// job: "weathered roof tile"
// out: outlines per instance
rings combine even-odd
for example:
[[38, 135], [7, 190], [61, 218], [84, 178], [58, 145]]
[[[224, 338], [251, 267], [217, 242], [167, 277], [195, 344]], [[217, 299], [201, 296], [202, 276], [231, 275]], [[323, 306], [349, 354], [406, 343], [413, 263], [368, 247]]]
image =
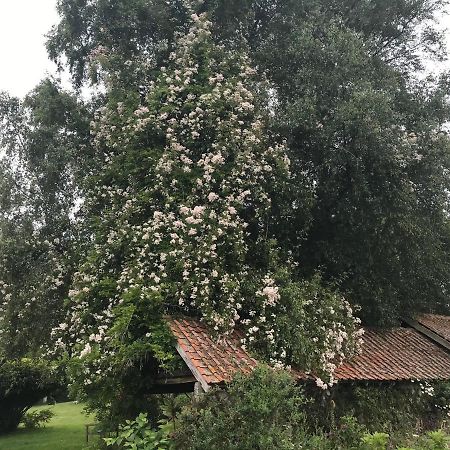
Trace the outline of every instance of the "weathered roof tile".
[[[361, 354], [346, 362], [336, 370], [335, 377], [339, 380], [358, 380], [395, 381], [415, 379], [427, 380], [450, 379], [450, 353], [419, 332], [411, 328], [373, 329], [365, 329], [364, 341]], [[236, 331], [225, 340], [218, 342], [212, 338], [205, 324], [191, 318], [168, 318], [169, 325], [177, 340], [180, 353], [204, 387], [230, 381], [237, 371], [248, 373], [257, 365], [257, 361], [241, 346], [242, 334]], [[440, 335], [449, 337], [450, 318], [436, 320], [432, 317], [427, 326], [434, 324]], [[293, 372], [298, 379], [312, 378], [301, 371], [294, 368]]]
[[426, 327], [443, 338], [450, 342], [450, 316], [439, 315], [433, 314], [420, 314], [415, 318], [418, 323], [423, 326]]

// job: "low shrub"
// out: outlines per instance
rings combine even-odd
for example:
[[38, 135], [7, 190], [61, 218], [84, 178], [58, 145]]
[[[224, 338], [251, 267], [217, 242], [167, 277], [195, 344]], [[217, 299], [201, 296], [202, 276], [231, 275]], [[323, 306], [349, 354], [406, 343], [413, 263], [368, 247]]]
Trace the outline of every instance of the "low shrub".
[[389, 442], [389, 434], [385, 433], [376, 432], [372, 434], [365, 434], [362, 438], [362, 443], [361, 450], [386, 450]]
[[448, 450], [450, 441], [449, 437], [443, 430], [438, 430], [429, 432], [422, 436], [415, 439], [408, 447], [404, 446], [393, 446], [389, 435], [385, 433], [381, 433], [377, 432], [372, 434], [365, 434], [362, 439], [362, 443], [361, 450], [385, 450], [393, 448], [397, 450]]
[[439, 431], [434, 431], [427, 433], [425, 437], [421, 441], [421, 450], [448, 450], [450, 447], [450, 437], [445, 433], [441, 430], [437, 430]]
[[39, 411], [27, 412], [22, 418], [21, 422], [25, 428], [30, 429], [34, 429], [43, 427], [50, 421], [53, 416], [54, 418], [54, 412], [49, 409], [44, 409]]
[[170, 425], [166, 424], [161, 424], [158, 430], [153, 429], [146, 413], [142, 413], [134, 420], [129, 420], [124, 424], [119, 427], [118, 437], [112, 438], [104, 438], [107, 447], [113, 447], [117, 449], [150, 450], [170, 450], [175, 448], [169, 438]]

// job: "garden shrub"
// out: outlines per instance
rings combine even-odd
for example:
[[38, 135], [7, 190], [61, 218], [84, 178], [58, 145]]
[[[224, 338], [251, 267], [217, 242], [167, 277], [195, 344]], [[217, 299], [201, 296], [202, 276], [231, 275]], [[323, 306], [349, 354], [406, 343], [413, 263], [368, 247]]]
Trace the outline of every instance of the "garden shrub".
[[226, 391], [213, 389], [195, 401], [180, 414], [174, 435], [174, 439], [178, 448], [185, 450], [253, 450], [257, 449], [278, 450], [301, 448], [305, 438], [305, 420], [304, 407], [306, 402], [302, 389], [298, 387], [289, 373], [260, 366], [249, 375], [238, 375], [229, 385]]
[[367, 426], [370, 432], [385, 432], [391, 434], [404, 434], [408, 432], [414, 432], [439, 428], [448, 415], [450, 400], [450, 390], [449, 383], [438, 382], [432, 383], [413, 381], [409, 382], [383, 383], [364, 383], [360, 382], [340, 383], [333, 389], [332, 394], [333, 402], [326, 415], [314, 404], [311, 408], [311, 415], [315, 415], [320, 410], [317, 420], [326, 429], [326, 422], [332, 422], [334, 416], [339, 417], [350, 414], [357, 418], [358, 422]]
[[[299, 387], [287, 371], [273, 369], [260, 365], [253, 373], [246, 375], [239, 375], [228, 385], [226, 390], [214, 389], [196, 399], [182, 410], [174, 424], [174, 431], [171, 435], [176, 449], [185, 450], [282, 450], [286, 449], [319, 450], [385, 450], [389, 449], [406, 450], [444, 450], [448, 448], [448, 436], [442, 431], [430, 432], [420, 437], [411, 438], [412, 405], [418, 400], [402, 398], [408, 390], [400, 390], [398, 397], [394, 395], [386, 399], [385, 409], [380, 412], [379, 423], [375, 419], [377, 405], [383, 406], [381, 400], [382, 393], [391, 392], [392, 386], [384, 386], [378, 392], [370, 388], [364, 392], [364, 404], [367, 410], [362, 410], [362, 404], [357, 404], [359, 413], [364, 413], [363, 418], [373, 417], [376, 423], [393, 430], [391, 434], [382, 429], [376, 430], [373, 425], [360, 422], [355, 416], [338, 416], [329, 423], [325, 421], [334, 415], [327, 414], [325, 403], [321, 404], [304, 395], [304, 388]], [[406, 413], [407, 426], [403, 428], [400, 422], [402, 410], [396, 411], [393, 422], [388, 422], [388, 413], [397, 405], [402, 405], [402, 401], [407, 404]], [[322, 413], [327, 418], [321, 423], [317, 422], [316, 418]], [[347, 403], [348, 411], [351, 411], [351, 403]], [[428, 400], [419, 396], [420, 401]], [[393, 429], [394, 422], [399, 427]]]
[[376, 432], [372, 434], [365, 434], [362, 438], [362, 444], [363, 442], [362, 449], [365, 450], [386, 450], [388, 445], [389, 439], [389, 434], [385, 433]]
[[148, 450], [169, 450], [174, 448], [169, 438], [169, 432], [172, 427], [167, 423], [160, 425], [158, 430], [153, 430], [147, 414], [141, 413], [134, 421], [129, 420], [124, 424], [119, 427], [118, 437], [112, 438], [104, 438], [107, 447], [113, 447], [119, 449]]
[[18, 426], [27, 410], [39, 400], [50, 393], [55, 385], [53, 371], [49, 365], [44, 361], [40, 361], [24, 358], [16, 360], [0, 360], [0, 434], [14, 430]]
[[385, 433], [376, 432], [372, 434], [366, 434], [362, 437], [361, 445], [357, 450], [385, 450], [394, 448], [397, 450], [449, 450], [450, 437], [445, 432], [441, 430], [429, 432], [422, 436], [416, 438], [408, 447], [404, 446], [395, 446], [392, 439], [390, 438], [389, 434]]
[[338, 426], [330, 433], [329, 438], [331, 440], [335, 443], [335, 447], [348, 450], [357, 450], [360, 448], [361, 438], [367, 431], [365, 426], [359, 423], [355, 417], [351, 416], [344, 416], [339, 419]]
[[49, 409], [44, 409], [39, 411], [27, 412], [23, 417], [21, 421], [25, 428], [30, 429], [34, 429], [44, 427], [46, 423], [48, 423], [54, 415], [54, 412]]
[[448, 450], [450, 442], [450, 438], [446, 433], [441, 430], [434, 431], [428, 432], [424, 438], [422, 438], [421, 446], [421, 450]]

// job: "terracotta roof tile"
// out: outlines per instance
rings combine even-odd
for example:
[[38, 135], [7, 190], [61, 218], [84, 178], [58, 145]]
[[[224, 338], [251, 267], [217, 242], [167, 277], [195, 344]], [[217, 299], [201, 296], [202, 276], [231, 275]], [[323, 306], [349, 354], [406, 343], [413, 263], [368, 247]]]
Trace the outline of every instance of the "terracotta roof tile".
[[[335, 375], [338, 380], [368, 380], [387, 381], [417, 379], [427, 380], [442, 379], [450, 379], [450, 353], [417, 331], [411, 328], [395, 328], [391, 329], [366, 329], [361, 354], [337, 368]], [[190, 318], [168, 318], [169, 326], [177, 339], [179, 352], [196, 377], [206, 389], [210, 385], [230, 381], [237, 371], [248, 373], [257, 365], [257, 361], [242, 348], [240, 341], [242, 334], [235, 332], [223, 342], [213, 340], [206, 326], [197, 320]], [[303, 379], [310, 378], [301, 370], [293, 370], [296, 377]]]
[[443, 338], [450, 342], [450, 316], [439, 315], [433, 314], [421, 314], [415, 318], [418, 323], [423, 326], [429, 329]]
[[221, 342], [214, 341], [208, 332], [206, 326], [197, 320], [189, 318], [178, 319], [174, 318], [169, 318], [169, 326], [177, 339], [179, 347], [189, 359], [201, 378], [203, 379], [206, 384], [216, 384], [230, 381], [234, 374], [239, 371], [249, 372], [257, 365], [257, 361], [248, 354], [241, 346], [240, 340], [242, 336], [238, 333], [234, 333], [228, 339]]
[[450, 379], [450, 353], [436, 344], [431, 340], [414, 329], [408, 328], [395, 328], [387, 330], [375, 329], [366, 329], [362, 350], [361, 354], [346, 362], [336, 370], [336, 378], [343, 380], [349, 379], [389, 381], [412, 379], [430, 380], [435, 379]]

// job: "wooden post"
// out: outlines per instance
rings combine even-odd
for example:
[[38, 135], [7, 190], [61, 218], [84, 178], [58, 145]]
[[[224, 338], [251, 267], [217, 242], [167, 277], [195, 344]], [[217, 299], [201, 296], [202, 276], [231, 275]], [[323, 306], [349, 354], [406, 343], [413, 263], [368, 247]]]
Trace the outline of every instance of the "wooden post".
[[196, 399], [200, 399], [198, 398], [205, 392], [200, 382], [196, 382], [194, 385], [194, 398]]

